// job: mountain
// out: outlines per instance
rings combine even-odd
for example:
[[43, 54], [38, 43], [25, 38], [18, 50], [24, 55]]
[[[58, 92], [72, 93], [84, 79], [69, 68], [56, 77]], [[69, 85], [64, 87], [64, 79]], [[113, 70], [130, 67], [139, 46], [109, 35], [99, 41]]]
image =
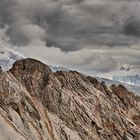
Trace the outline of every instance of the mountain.
[[24, 58], [25, 57], [21, 54], [6, 47], [5, 48], [5, 44], [1, 43], [0, 44], [0, 66], [4, 69], [2, 70], [6, 70], [5, 71], [10, 69], [11, 68], [13, 63], [17, 60], [22, 59], [20, 58]]
[[[26, 57], [22, 54], [18, 52], [12, 50], [6, 47], [6, 44], [5, 44], [1, 42], [0, 43], [0, 65], [4, 71], [8, 71], [12, 66], [14, 62], [23, 58], [24, 58]], [[56, 66], [50, 65], [51, 70], [55, 72], [58, 71], [62, 71], [60, 70], [65, 71], [71, 71], [68, 69], [60, 66]]]
[[35, 59], [28, 58], [16, 61], [13, 66], [9, 71], [5, 72], [0, 69], [0, 139], [3, 140], [139, 140], [140, 136], [140, 97], [127, 90], [123, 85], [114, 85], [109, 86], [93, 77], [83, 75], [75, 71], [62, 71], [52, 72], [49, 66]]
[[[119, 85], [121, 84], [122, 85], [128, 89], [130, 91], [138, 95], [140, 95], [140, 85], [130, 83], [126, 83], [118, 80], [119, 81], [115, 80], [111, 80], [106, 78], [96, 77], [95, 78], [101, 82], [104, 81], [105, 82], [107, 86], [111, 86], [112, 84]], [[63, 67], [57, 66], [50, 66], [51, 70], [54, 72], [60, 71], [67, 72], [71, 71], [72, 70]], [[85, 75], [87, 74], [84, 74], [80, 72], [81, 74]]]
[[122, 85], [128, 89], [130, 91], [138, 95], [140, 95], [140, 86], [133, 84], [132, 84], [128, 83], [130, 84], [122, 82], [108, 79], [104, 78], [95, 77], [101, 82], [102, 81], [103, 81], [109, 86], [113, 85], [111, 84], [120, 85], [121, 84]]
[[140, 76], [138, 75], [128, 75], [124, 76], [113, 76], [113, 80], [117, 81], [121, 81], [122, 82], [131, 84], [135, 85], [139, 85], [140, 87]]
[[[5, 71], [9, 70], [12, 66], [12, 64], [17, 60], [19, 60], [26, 57], [18, 52], [12, 50], [8, 48], [7, 48], [5, 44], [1, 43], [0, 48], [0, 65], [4, 71]], [[121, 84], [125, 86], [128, 90], [140, 95], [140, 86], [136, 85], [134, 85], [126, 83], [119, 81], [119, 78], [118, 81], [114, 80], [111, 80], [103, 78], [95, 77], [100, 81], [105, 81], [105, 82], [109, 87], [111, 84], [115, 84], [117, 85]], [[51, 66], [53, 65], [49, 66], [52, 71], [54, 72], [59, 71], [63, 71], [68, 72], [71, 70], [62, 66]]]

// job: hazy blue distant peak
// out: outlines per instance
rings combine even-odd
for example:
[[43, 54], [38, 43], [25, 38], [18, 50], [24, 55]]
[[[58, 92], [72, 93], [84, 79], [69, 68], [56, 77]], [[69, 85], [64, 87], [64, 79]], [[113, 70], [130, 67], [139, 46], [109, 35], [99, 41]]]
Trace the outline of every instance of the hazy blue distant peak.
[[113, 76], [113, 80], [117, 81], [121, 81], [122, 82], [136, 85], [140, 85], [140, 76], [138, 75], [129, 75], [125, 76]]

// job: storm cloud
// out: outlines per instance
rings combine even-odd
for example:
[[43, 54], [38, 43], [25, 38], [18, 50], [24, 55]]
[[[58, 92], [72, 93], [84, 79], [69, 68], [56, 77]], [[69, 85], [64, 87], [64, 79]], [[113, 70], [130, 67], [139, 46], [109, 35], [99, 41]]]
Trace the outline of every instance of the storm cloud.
[[[140, 43], [140, 2], [137, 0], [133, 0], [133, 2], [129, 0], [0, 0], [0, 39], [10, 44], [15, 48], [23, 53], [28, 56], [36, 57], [51, 64], [59, 64], [67, 67], [71, 67], [77, 69], [85, 71], [92, 71], [104, 73], [113, 71], [117, 69], [124, 64], [128, 64], [134, 67], [139, 67], [140, 63], [139, 61], [140, 57], [139, 45]], [[55, 54], [53, 56], [50, 54]]]
[[1, 12], [0, 13], [1, 20], [0, 21], [1, 28], [8, 24], [9, 28], [7, 33], [10, 38], [11, 43], [21, 45], [25, 45], [29, 44], [35, 40], [41, 40], [45, 41], [47, 46], [54, 46], [58, 47], [62, 50], [66, 51], [70, 51], [77, 50], [83, 48], [88, 45], [94, 47], [94, 45], [123, 46], [131, 45], [139, 42], [140, 30], [140, 18], [139, 14], [140, 4], [138, 1], [131, 2], [127, 1], [122, 1], [118, 2], [116, 1], [98, 0], [100, 1], [92, 0], [68, 0], [31, 0], [23, 0], [25, 1], [17, 0], [1, 0], [0, 5]]

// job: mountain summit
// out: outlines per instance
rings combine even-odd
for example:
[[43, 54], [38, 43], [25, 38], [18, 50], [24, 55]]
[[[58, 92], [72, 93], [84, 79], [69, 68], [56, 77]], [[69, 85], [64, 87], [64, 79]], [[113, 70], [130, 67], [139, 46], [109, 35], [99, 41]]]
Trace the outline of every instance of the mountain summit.
[[139, 140], [140, 136], [140, 97], [128, 91], [124, 86], [120, 85], [116, 86], [117, 85], [106, 86], [105, 82], [100, 82], [95, 78], [83, 75], [75, 71], [63, 72], [65, 71], [54, 72], [46, 65], [34, 59], [29, 58], [16, 61], [11, 69], [7, 72], [0, 70], [0, 140], [5, 140], [73, 140]]

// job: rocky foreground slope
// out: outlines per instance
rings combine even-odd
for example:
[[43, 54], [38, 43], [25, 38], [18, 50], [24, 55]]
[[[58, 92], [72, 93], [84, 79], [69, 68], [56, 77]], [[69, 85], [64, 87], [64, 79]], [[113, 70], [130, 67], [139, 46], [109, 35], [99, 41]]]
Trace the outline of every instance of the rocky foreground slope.
[[99, 82], [94, 78], [90, 77], [86, 77], [74, 71], [66, 72], [61, 71], [53, 73], [48, 66], [36, 60], [28, 58], [20, 60], [14, 63], [12, 69], [7, 72], [0, 71], [0, 140], [140, 140], [140, 97], [130, 93], [123, 85], [114, 85], [107, 87], [104, 82]]

